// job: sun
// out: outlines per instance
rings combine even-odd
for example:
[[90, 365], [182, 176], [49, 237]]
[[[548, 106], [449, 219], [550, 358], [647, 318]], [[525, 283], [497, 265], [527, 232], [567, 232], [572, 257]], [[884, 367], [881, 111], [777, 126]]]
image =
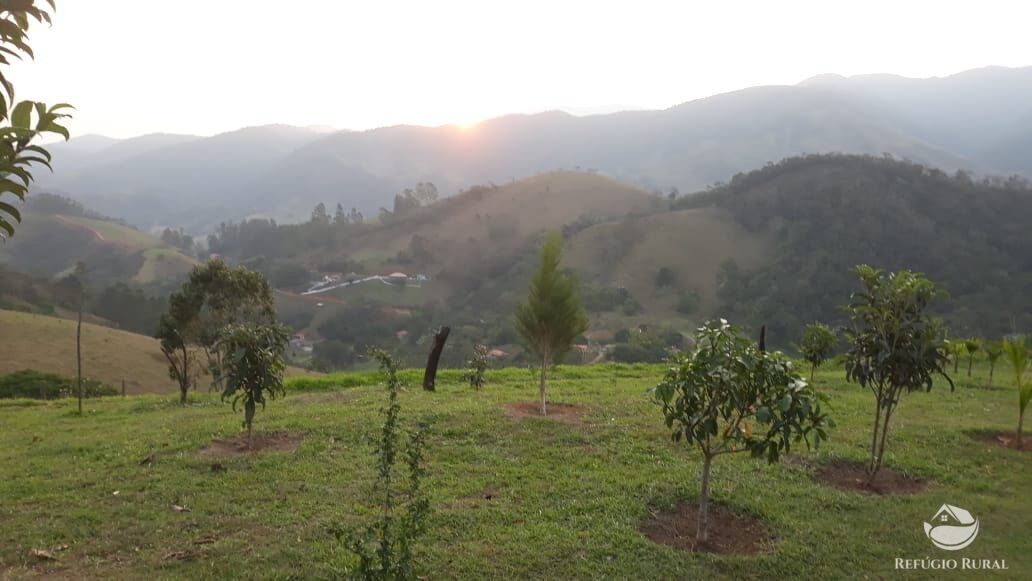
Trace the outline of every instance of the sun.
[[479, 123], [478, 121], [469, 121], [465, 122], [455, 123], [456, 128], [463, 132], [468, 132], [476, 128]]

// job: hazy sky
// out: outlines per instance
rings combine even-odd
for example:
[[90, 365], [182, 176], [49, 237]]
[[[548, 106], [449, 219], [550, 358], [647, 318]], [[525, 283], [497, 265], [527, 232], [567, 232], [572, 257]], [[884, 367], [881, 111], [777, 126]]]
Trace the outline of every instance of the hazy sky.
[[1032, 64], [1028, 25], [1032, 20], [1032, 3], [1026, 0], [973, 2], [880, 0], [846, 1], [579, 1], [318, 0], [60, 0], [53, 28], [35, 28], [31, 36], [38, 59], [13, 69], [19, 98], [72, 102], [79, 110], [70, 126], [74, 134], [97, 133], [118, 137], [154, 132], [209, 134], [272, 122], [360, 129], [403, 123], [433, 125], [470, 122], [501, 114], [562, 108], [575, 111], [615, 105], [661, 108], [712, 94], [760, 84], [792, 84], [819, 73], [855, 74], [885, 72], [919, 77], [940, 76], [987, 65], [1023, 66]]

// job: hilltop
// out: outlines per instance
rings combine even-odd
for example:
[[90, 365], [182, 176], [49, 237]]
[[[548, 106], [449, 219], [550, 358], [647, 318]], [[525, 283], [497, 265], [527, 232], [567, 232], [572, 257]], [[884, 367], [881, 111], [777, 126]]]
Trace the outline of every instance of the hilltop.
[[16, 235], [0, 247], [0, 261], [18, 270], [38, 276], [53, 277], [67, 273], [80, 261], [84, 263], [94, 281], [130, 281], [141, 284], [155, 283], [181, 276], [197, 263], [196, 259], [156, 238], [117, 221], [87, 210], [57, 196], [42, 196], [30, 195], [23, 222]]

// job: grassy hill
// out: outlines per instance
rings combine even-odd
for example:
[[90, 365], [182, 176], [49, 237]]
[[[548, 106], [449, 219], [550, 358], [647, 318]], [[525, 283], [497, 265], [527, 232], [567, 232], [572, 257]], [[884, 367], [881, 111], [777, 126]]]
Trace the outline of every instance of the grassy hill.
[[[84, 322], [82, 335], [84, 375], [119, 388], [124, 378], [127, 393], [170, 393], [176, 391], [176, 385], [168, 376], [167, 363], [159, 348], [158, 341], [153, 338]], [[32, 314], [0, 310], [0, 375], [23, 369], [31, 369], [74, 377], [76, 373], [75, 342], [76, 322], [71, 320]]]
[[[167, 361], [160, 351], [158, 340], [154, 338], [90, 323], [84, 323], [82, 334], [84, 375], [120, 389], [123, 378], [128, 394], [177, 392], [179, 386], [169, 378]], [[76, 324], [74, 320], [0, 309], [0, 375], [24, 369], [30, 369], [74, 377], [76, 373], [75, 342]], [[298, 375], [301, 370], [290, 368], [287, 375]]]
[[547, 229], [553, 229], [580, 220], [595, 221], [620, 217], [633, 212], [641, 212], [657, 207], [658, 199], [653, 195], [632, 185], [587, 172], [555, 171], [495, 187], [476, 187], [464, 193], [442, 200], [434, 205], [394, 217], [375, 229], [349, 241], [344, 247], [354, 259], [389, 261], [400, 252], [408, 250], [410, 255], [420, 252], [412, 248], [412, 240], [417, 237], [426, 252], [439, 252], [451, 260], [480, 251], [500, 253]]
[[[758, 266], [768, 257], [770, 247], [765, 236], [750, 232], [742, 227], [727, 213], [718, 209], [706, 208], [657, 213], [594, 226], [575, 234], [568, 242], [565, 261], [578, 275], [583, 282], [595, 285], [626, 288], [643, 307], [641, 322], [661, 318], [681, 318], [675, 309], [679, 297], [687, 293], [696, 293], [698, 297], [698, 315], [716, 312], [718, 303], [716, 283], [721, 264], [730, 259], [748, 268]], [[656, 283], [657, 273], [664, 267], [674, 273], [674, 281], [670, 286], [659, 287]], [[625, 319], [615, 324], [627, 324]]]
[[33, 212], [27, 212], [16, 236], [0, 247], [0, 261], [18, 270], [41, 276], [56, 276], [69, 273], [78, 261], [84, 262], [95, 281], [132, 281], [144, 283], [176, 277], [189, 271], [197, 263], [195, 259], [147, 234], [116, 222], [82, 216]]
[[[416, 545], [417, 575], [438, 579], [827, 578], [896, 576], [895, 558], [954, 557], [933, 547], [921, 529], [945, 501], [967, 509], [980, 521], [981, 531], [975, 543], [956, 558], [1005, 559], [1009, 570], [993, 572], [1001, 578], [1027, 579], [1032, 572], [1027, 536], [1031, 514], [1027, 493], [1032, 467], [1023, 454], [972, 438], [981, 430], [1012, 430], [1016, 412], [1015, 386], [997, 373], [997, 389], [984, 389], [985, 368], [951, 392], [942, 388], [906, 396], [894, 419], [885, 466], [931, 484], [916, 495], [879, 496], [832, 488], [816, 480], [819, 469], [836, 462], [862, 460], [869, 446], [871, 395], [842, 381], [842, 370], [828, 369], [816, 378], [837, 425], [818, 453], [794, 446], [792, 457], [773, 467], [738, 453], [716, 460], [711, 492], [717, 504], [759, 520], [772, 537], [755, 556], [686, 552], [650, 541], [640, 530], [654, 512], [696, 499], [700, 453], [671, 440], [660, 413], [643, 392], [662, 377], [663, 366], [561, 368], [549, 389], [552, 400], [581, 406], [580, 415], [563, 420], [513, 417], [505, 405], [534, 399], [534, 377], [520, 368], [490, 372], [487, 389], [475, 394], [450, 375], [441, 379], [436, 394], [408, 388], [400, 396], [402, 424], [429, 423], [424, 486], [432, 508], [427, 536]], [[0, 404], [0, 499], [0, 576], [71, 578], [233, 578], [245, 571], [255, 578], [341, 578], [352, 561], [330, 530], [358, 528], [377, 514], [371, 488], [375, 472], [371, 441], [379, 428], [385, 393], [364, 375], [356, 387], [292, 393], [271, 403], [256, 416], [256, 431], [289, 434], [299, 446], [285, 451], [223, 456], [204, 450], [216, 439], [240, 434], [240, 416], [211, 394], [196, 395], [191, 405], [178, 406], [167, 395], [87, 400], [85, 418], [75, 416], [73, 401]], [[942, 578], [942, 570], [915, 570], [907, 576], [924, 579]], [[53, 551], [54, 561], [30, 558], [30, 549]], [[356, 385], [348, 375], [330, 377], [324, 384]]]

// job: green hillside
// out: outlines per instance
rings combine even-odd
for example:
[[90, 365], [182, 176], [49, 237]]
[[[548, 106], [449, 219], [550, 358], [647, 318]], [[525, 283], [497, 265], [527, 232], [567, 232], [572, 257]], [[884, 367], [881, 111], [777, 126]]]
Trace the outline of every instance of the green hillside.
[[0, 262], [20, 271], [40, 276], [59, 276], [69, 273], [79, 261], [85, 263], [94, 282], [112, 282], [132, 280], [141, 283], [148, 283], [175, 278], [187, 272], [197, 261], [180, 250], [172, 247], [149, 235], [117, 222], [80, 215], [33, 211], [31, 205], [16, 236], [0, 247]]
[[[169, 378], [167, 362], [159, 349], [158, 341], [153, 338], [93, 324], [85, 323], [82, 335], [84, 375], [119, 388], [124, 378], [127, 393], [173, 393], [177, 385]], [[75, 340], [76, 324], [74, 320], [0, 310], [0, 374], [29, 369], [74, 377], [76, 373]]]
[[743, 230], [769, 241], [769, 259], [759, 264], [729, 263], [722, 268], [719, 313], [738, 323], [767, 324], [777, 344], [787, 345], [805, 324], [817, 320], [837, 323], [841, 318], [838, 308], [855, 288], [855, 278], [848, 269], [863, 263], [889, 270], [908, 269], [924, 272], [951, 296], [938, 307], [956, 334], [992, 336], [1032, 330], [1032, 189], [1025, 180], [976, 180], [964, 173], [952, 175], [900, 160], [857, 156], [827, 155], [789, 159], [750, 173], [736, 175], [727, 186], [681, 201], [679, 207], [717, 209], [729, 213]]

